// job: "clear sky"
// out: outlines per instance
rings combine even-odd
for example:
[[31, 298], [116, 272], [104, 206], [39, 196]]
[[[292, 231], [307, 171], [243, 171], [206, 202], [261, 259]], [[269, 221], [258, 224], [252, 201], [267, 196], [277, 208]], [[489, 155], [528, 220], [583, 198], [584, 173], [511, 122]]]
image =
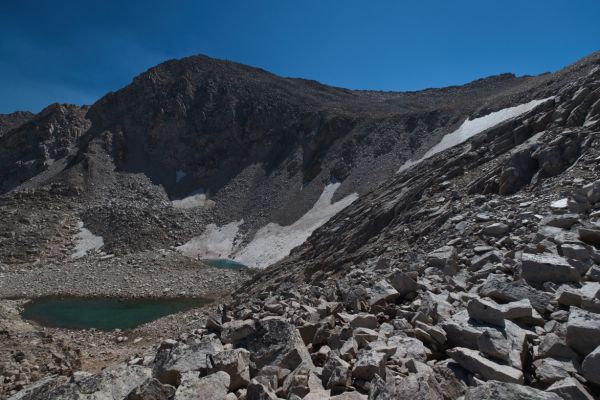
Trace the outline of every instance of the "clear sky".
[[424, 0], [402, 1], [370, 0], [216, 0], [212, 1], [144, 0], [53, 0], [0, 0], [0, 113], [22, 110], [38, 111], [51, 102], [92, 103], [107, 92], [124, 86], [136, 75], [161, 61], [199, 53], [261, 67], [280, 75], [314, 79], [330, 85], [361, 89], [410, 90], [459, 84], [497, 73], [535, 74], [558, 69], [600, 48], [600, 0]]

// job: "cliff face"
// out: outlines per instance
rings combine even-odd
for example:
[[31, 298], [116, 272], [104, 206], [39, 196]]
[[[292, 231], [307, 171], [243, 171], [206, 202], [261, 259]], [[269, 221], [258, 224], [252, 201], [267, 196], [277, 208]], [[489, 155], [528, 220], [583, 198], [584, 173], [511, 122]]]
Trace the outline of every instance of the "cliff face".
[[46, 170], [55, 160], [66, 157], [76, 145], [79, 137], [88, 129], [89, 123], [84, 116], [87, 109], [80, 106], [52, 104], [33, 117], [27, 114], [19, 116], [20, 122], [12, 122], [15, 128], [0, 136], [0, 193], [8, 191], [22, 183]]
[[30, 112], [24, 111], [18, 111], [13, 113], [7, 114], [0, 114], [0, 138], [7, 132], [21, 125], [26, 122], [32, 118], [34, 114]]

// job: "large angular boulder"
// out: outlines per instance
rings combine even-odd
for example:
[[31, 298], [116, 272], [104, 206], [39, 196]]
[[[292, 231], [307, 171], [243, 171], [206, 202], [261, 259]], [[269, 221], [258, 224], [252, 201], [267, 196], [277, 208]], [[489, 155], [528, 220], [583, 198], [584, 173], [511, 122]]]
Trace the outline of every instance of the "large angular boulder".
[[579, 236], [582, 241], [588, 244], [596, 246], [600, 245], [600, 225], [590, 225], [585, 226], [578, 229]]
[[483, 284], [479, 289], [479, 295], [488, 297], [498, 302], [505, 303], [515, 301], [522, 299], [529, 299], [532, 305], [537, 311], [541, 313], [545, 312], [547, 306], [552, 297], [550, 294], [534, 288], [527, 284], [524, 280], [512, 281], [508, 280], [505, 275], [493, 274], [488, 276]]
[[370, 290], [370, 297], [369, 304], [372, 306], [377, 304], [394, 302], [400, 295], [396, 289], [388, 282], [385, 280], [380, 280], [373, 285]]
[[586, 356], [583, 362], [582, 367], [582, 372], [585, 378], [591, 382], [600, 385], [600, 345], [595, 350]]
[[164, 385], [160, 383], [157, 379], [151, 379], [132, 391], [126, 398], [125, 400], [170, 400], [174, 397], [176, 390], [174, 386], [168, 385]]
[[396, 381], [395, 393], [396, 399], [427, 400], [444, 400], [444, 392], [435, 377], [433, 373], [420, 372], [422, 373], [411, 374], [403, 378]]
[[230, 391], [234, 391], [249, 384], [250, 380], [250, 353], [245, 349], [234, 349], [217, 353], [217, 354], [211, 357], [211, 365], [209, 369], [209, 374], [218, 371], [225, 371], [231, 378], [229, 389]]
[[175, 394], [174, 400], [196, 400], [200, 399], [223, 400], [227, 400], [227, 396], [230, 379], [229, 375], [224, 372], [220, 371], [213, 374], [200, 378], [198, 373], [194, 372], [188, 372], [183, 374], [181, 378], [181, 382]]
[[385, 363], [387, 358], [386, 354], [371, 350], [361, 350], [358, 355], [358, 358], [352, 371], [352, 376], [359, 379], [370, 381], [376, 374], [380, 376], [385, 376]]
[[473, 298], [468, 302], [467, 309], [470, 317], [477, 320], [489, 323], [494, 325], [501, 326], [505, 325], [505, 319], [516, 319], [530, 317], [532, 316], [533, 309], [528, 299], [524, 299], [506, 304], [499, 304], [493, 301], [479, 298]]
[[437, 268], [442, 269], [445, 274], [451, 275], [457, 272], [457, 263], [458, 257], [456, 249], [452, 246], [444, 246], [437, 249], [427, 255], [427, 262], [428, 266]]
[[268, 317], [256, 322], [256, 331], [243, 339], [234, 343], [234, 347], [247, 349], [251, 355], [251, 359], [259, 369], [267, 365], [271, 365], [292, 370], [296, 369], [301, 363], [306, 363], [312, 365], [311, 357], [297, 328], [292, 325], [286, 320], [280, 317]]
[[255, 322], [249, 319], [247, 320], [235, 320], [228, 322], [224, 323], [221, 327], [221, 338], [224, 343], [234, 343], [239, 341], [252, 334], [256, 332]]
[[459, 347], [447, 350], [448, 355], [465, 369], [479, 375], [487, 380], [495, 380], [512, 383], [524, 383], [524, 374], [519, 370], [509, 366], [496, 363], [480, 355], [480, 352], [466, 348]]
[[575, 379], [571, 377], [568, 377], [564, 379], [556, 382], [551, 385], [547, 390], [549, 392], [555, 393], [560, 396], [564, 400], [592, 400], [594, 399], [591, 394], [587, 391], [585, 387]]
[[418, 283], [406, 273], [400, 270], [395, 270], [389, 277], [390, 283], [396, 290], [399, 294], [400, 297], [404, 297], [411, 293], [413, 293], [417, 291], [419, 287]]
[[24, 390], [24, 396], [17, 394], [13, 399], [32, 400], [44, 399], [51, 400], [92, 399], [124, 399], [134, 390], [152, 379], [151, 375], [152, 371], [146, 367], [135, 365], [118, 364], [107, 368], [98, 374], [78, 373], [73, 375], [67, 383], [54, 387], [45, 385], [41, 386], [37, 385], [33, 390]]
[[567, 344], [578, 353], [582, 355], [587, 355], [596, 349], [600, 344], [600, 314], [589, 312], [576, 307], [571, 307], [567, 324], [566, 340]]
[[512, 383], [501, 382], [497, 381], [489, 381], [478, 386], [469, 388], [464, 396], [464, 400], [496, 400], [500, 399], [505, 400], [561, 400], [561, 397], [555, 393], [542, 391], [534, 388]]
[[209, 366], [207, 362], [208, 357], [223, 351], [223, 347], [221, 343], [218, 339], [208, 338], [202, 338], [199, 342], [191, 345], [179, 343], [172, 347], [167, 347], [160, 349], [157, 353], [153, 362], [153, 374], [161, 383], [166, 384], [175, 385], [182, 374], [191, 371], [206, 372]]
[[577, 282], [582, 279], [576, 268], [572, 266], [563, 258], [559, 256], [551, 254], [535, 254], [523, 253], [521, 260], [522, 261], [521, 272], [522, 277], [529, 282], [536, 282], [540, 283], [547, 282], [561, 283], [568, 282]]
[[486, 235], [493, 236], [497, 237], [502, 236], [508, 232], [510, 228], [509, 227], [509, 226], [503, 223], [499, 222], [495, 223], [493, 223], [484, 227], [482, 232]]

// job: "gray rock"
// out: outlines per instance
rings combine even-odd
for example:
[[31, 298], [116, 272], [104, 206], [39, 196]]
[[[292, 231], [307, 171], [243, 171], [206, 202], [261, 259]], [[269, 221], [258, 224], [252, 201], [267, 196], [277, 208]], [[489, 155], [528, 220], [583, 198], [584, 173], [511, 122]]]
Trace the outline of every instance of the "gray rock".
[[538, 348], [538, 353], [539, 357], [544, 358], [548, 357], [569, 359], [578, 357], [572, 349], [566, 345], [565, 340], [561, 338], [557, 335], [553, 333], [547, 333], [542, 339]]
[[600, 345], [592, 352], [586, 356], [583, 362], [582, 367], [582, 373], [585, 378], [590, 381], [596, 384], [600, 384]]
[[597, 181], [590, 183], [586, 185], [581, 189], [581, 193], [587, 198], [590, 203], [596, 203], [600, 201], [600, 180], [597, 180]]
[[486, 235], [493, 236], [497, 237], [502, 236], [508, 232], [509, 230], [509, 226], [503, 223], [494, 223], [484, 227], [483, 232]]
[[469, 388], [464, 396], [464, 400], [496, 400], [500, 399], [505, 400], [561, 400], [560, 396], [554, 393], [548, 392], [517, 384], [495, 381], [488, 381], [478, 386]]
[[530, 282], [553, 282], [557, 283], [570, 282], [578, 282], [581, 278], [577, 270], [573, 267], [563, 258], [559, 256], [550, 254], [535, 254], [523, 253], [521, 258], [522, 262], [521, 273], [523, 278]]
[[211, 357], [212, 366], [209, 369], [209, 374], [220, 370], [225, 372], [231, 377], [229, 388], [230, 391], [234, 391], [240, 388], [247, 386], [250, 380], [250, 353], [245, 349], [234, 349], [220, 352]]
[[120, 364], [107, 368], [98, 374], [74, 374], [66, 384], [54, 388], [49, 391], [44, 391], [42, 396], [39, 392], [30, 393], [30, 397], [18, 396], [14, 398], [37, 400], [37, 399], [58, 400], [85, 399], [124, 399], [134, 390], [150, 380], [152, 371], [148, 368], [136, 365], [132, 366]]
[[371, 350], [360, 350], [358, 356], [358, 358], [352, 370], [352, 376], [363, 380], [370, 381], [376, 374], [380, 376], [385, 376], [385, 363], [387, 358], [386, 354]]
[[505, 365], [499, 364], [481, 356], [477, 351], [461, 347], [446, 350], [448, 355], [465, 369], [481, 376], [487, 380], [498, 380], [503, 382], [518, 383], [524, 383], [524, 378], [523, 373], [518, 369]]
[[443, 270], [447, 274], [453, 274], [457, 272], [457, 258], [458, 258], [456, 249], [452, 246], [444, 246], [437, 249], [427, 255], [427, 262], [428, 266], [438, 268]]
[[224, 323], [221, 328], [221, 340], [225, 343], [235, 343], [243, 339], [252, 334], [256, 332], [255, 322], [252, 320], [234, 320], [229, 322]]
[[504, 326], [504, 313], [499, 304], [491, 301], [487, 301], [479, 298], [475, 298], [470, 300], [467, 306], [467, 310], [471, 319], [472, 318], [484, 322], [499, 326]]
[[562, 214], [558, 215], [550, 215], [543, 218], [540, 222], [540, 224], [559, 228], [566, 229], [570, 229], [573, 225], [579, 221], [579, 217], [578, 214]]
[[415, 338], [399, 336], [393, 336], [388, 339], [388, 345], [393, 346], [396, 348], [395, 356], [403, 359], [413, 359], [424, 362], [431, 356], [431, 350], [424, 345], [421, 341]]
[[566, 340], [567, 344], [578, 353], [582, 355], [587, 355], [596, 349], [600, 344], [600, 314], [592, 313], [575, 307], [571, 307], [567, 324]]
[[578, 229], [579, 236], [582, 241], [588, 244], [596, 246], [600, 245], [600, 226], [594, 225], [589, 225]]
[[528, 299], [524, 299], [506, 304], [499, 304], [490, 300], [484, 300], [479, 298], [475, 298], [470, 300], [467, 306], [467, 310], [471, 318], [499, 326], [504, 326], [504, 319], [519, 319], [533, 316], [532, 315], [533, 309]]
[[566, 243], [561, 245], [559, 250], [561, 255], [567, 259], [571, 259], [578, 260], [584, 262], [588, 262], [591, 260], [591, 256], [590, 252], [587, 247], [581, 244], [570, 243]]
[[348, 319], [351, 327], [355, 329], [360, 327], [372, 329], [376, 329], [378, 325], [377, 317], [375, 315], [366, 313], [360, 313], [358, 314], [350, 315]]
[[502, 261], [503, 257], [502, 253], [494, 250], [495, 251], [490, 251], [483, 254], [479, 256], [474, 257], [471, 262], [469, 270], [479, 270], [487, 264], [494, 264], [498, 263]]
[[535, 310], [541, 313], [545, 312], [547, 304], [552, 298], [551, 294], [532, 288], [524, 280], [514, 281], [510, 281], [503, 275], [489, 275], [484, 283], [479, 289], [479, 295], [488, 297], [498, 302], [504, 303], [524, 299], [529, 299]]
[[309, 353], [298, 331], [298, 329], [281, 317], [268, 317], [259, 321], [256, 325], [256, 329], [254, 333], [235, 343], [236, 348], [246, 348], [251, 354], [251, 360], [255, 363], [257, 368], [261, 368], [266, 365], [271, 365], [292, 370], [296, 369], [301, 363], [313, 364]]
[[271, 388], [255, 379], [253, 379], [250, 383], [247, 388], [246, 397], [247, 400], [277, 400], [277, 396], [271, 389]]
[[444, 393], [439, 383], [432, 372], [427, 373], [421, 373], [411, 374], [408, 376], [397, 380], [395, 384], [395, 398], [398, 399], [425, 400], [444, 400]]
[[[350, 364], [345, 361], [338, 356], [332, 355], [328, 359], [323, 367], [321, 377], [322, 383], [325, 388], [330, 389], [334, 386], [338, 386], [340, 382], [339, 380], [343, 378], [346, 374], [351, 377]], [[330, 380], [335, 374], [335, 377], [330, 382]]]
[[151, 379], [131, 392], [126, 398], [125, 400], [171, 400], [174, 395], [176, 390], [173, 386], [169, 385], [164, 385], [160, 383], [157, 379]]
[[401, 297], [404, 297], [409, 294], [417, 291], [419, 287], [418, 283], [407, 274], [399, 270], [395, 270], [389, 277], [391, 285], [394, 287]]
[[198, 343], [191, 345], [180, 343], [171, 348], [164, 348], [158, 351], [153, 362], [153, 374], [161, 383], [166, 384], [175, 385], [181, 374], [192, 371], [206, 372], [208, 368], [207, 359], [208, 355], [214, 355], [223, 350], [223, 346], [219, 340], [208, 338], [204, 338]]
[[594, 399], [586, 389], [575, 379], [571, 377], [568, 377], [564, 379], [556, 382], [551, 385], [547, 390], [549, 392], [555, 393], [560, 396], [564, 400], [592, 400]]
[[370, 342], [376, 341], [379, 337], [379, 333], [374, 330], [366, 328], [356, 328], [353, 332], [353, 337], [357, 342], [359, 347], [364, 347]]
[[577, 369], [572, 360], [562, 359], [561, 360], [553, 358], [545, 358], [536, 360], [533, 364], [535, 368], [535, 375], [540, 382], [547, 385], [566, 378], [573, 374], [577, 373]]
[[227, 400], [228, 389], [230, 382], [230, 378], [228, 374], [221, 371], [216, 372], [216, 373], [200, 378], [197, 372], [188, 372], [183, 374], [181, 378], [181, 382], [175, 394], [174, 400], [191, 400], [204, 399]]
[[380, 280], [371, 287], [369, 304], [372, 306], [377, 304], [394, 302], [400, 295], [396, 289], [388, 282], [385, 280]]

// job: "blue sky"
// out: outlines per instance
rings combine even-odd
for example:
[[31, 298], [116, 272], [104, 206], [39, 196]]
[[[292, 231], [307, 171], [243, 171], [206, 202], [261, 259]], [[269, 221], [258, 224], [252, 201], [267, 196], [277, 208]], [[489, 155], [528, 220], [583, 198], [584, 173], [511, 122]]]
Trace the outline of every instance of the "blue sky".
[[119, 0], [90, 1], [0, 0], [0, 113], [22, 110], [38, 111], [51, 102], [92, 103], [107, 92], [128, 84], [135, 75], [164, 60], [200, 53], [261, 67], [280, 75], [315, 79], [327, 84], [358, 89], [413, 90], [459, 84], [496, 73], [536, 74], [557, 69], [600, 48], [600, 0], [478, 0], [361, 1], [355, 0], [245, 0], [191, 1]]

